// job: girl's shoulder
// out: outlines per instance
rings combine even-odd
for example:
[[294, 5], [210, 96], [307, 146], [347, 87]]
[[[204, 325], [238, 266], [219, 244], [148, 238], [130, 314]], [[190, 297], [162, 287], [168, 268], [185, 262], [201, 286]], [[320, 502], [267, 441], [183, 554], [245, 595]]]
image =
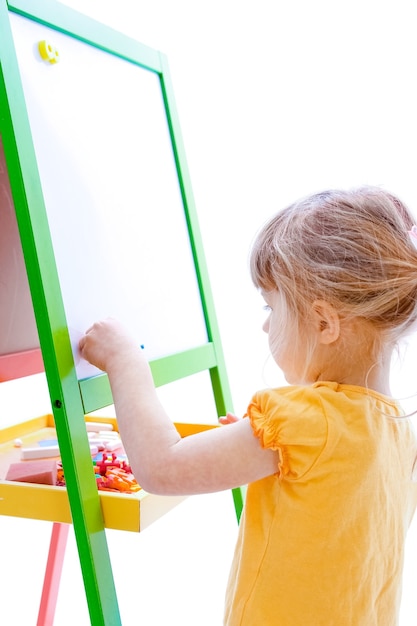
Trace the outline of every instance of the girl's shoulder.
[[326, 455], [332, 455], [336, 446], [342, 442], [344, 451], [348, 445], [359, 449], [365, 440], [374, 441], [376, 446], [381, 436], [397, 422], [406, 426], [405, 420], [380, 419], [382, 415], [397, 416], [402, 413], [396, 402], [389, 398], [363, 388], [330, 382], [321, 382], [310, 386], [290, 386], [260, 391], [254, 395], [247, 411], [254, 433], [259, 439], [263, 447], [280, 451], [282, 475], [294, 480], [304, 476], [323, 453], [327, 450]]
[[330, 381], [321, 381], [310, 385], [295, 385], [261, 390], [254, 395], [251, 403], [262, 407], [264, 411], [269, 413], [275, 409], [282, 413], [289, 409], [292, 415], [294, 411], [303, 413], [307, 410], [308, 414], [316, 412], [325, 414], [344, 411], [349, 407], [350, 410], [364, 411], [375, 410], [395, 417], [403, 414], [399, 403], [393, 399], [370, 389], [358, 386], [342, 384]]
[[248, 408], [248, 413], [249, 417], [255, 413], [259, 413], [259, 418], [263, 417], [266, 420], [276, 419], [281, 421], [287, 418], [295, 418], [298, 416], [302, 419], [310, 418], [314, 415], [323, 415], [324, 410], [329, 401], [337, 402], [335, 392], [326, 385], [326, 387], [314, 385], [305, 386], [301, 385], [293, 385], [275, 388], [269, 388], [261, 390], [255, 393]]

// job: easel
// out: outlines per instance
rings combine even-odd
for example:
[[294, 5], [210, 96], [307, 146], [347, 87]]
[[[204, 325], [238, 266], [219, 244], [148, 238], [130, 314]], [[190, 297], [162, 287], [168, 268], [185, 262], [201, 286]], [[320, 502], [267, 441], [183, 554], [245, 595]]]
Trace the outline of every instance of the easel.
[[[49, 0], [0, 0], [1, 75], [0, 82], [1, 132], [36, 321], [42, 355], [66, 479], [68, 498], [78, 549], [91, 621], [96, 626], [121, 624], [105, 532], [105, 518], [91, 468], [91, 460], [84, 422], [84, 414], [113, 403], [107, 378], [103, 375], [88, 375], [85, 379], [77, 373], [74, 352], [67, 321], [68, 301], [64, 302], [63, 285], [56, 261], [59, 246], [53, 245], [38, 160], [32, 137], [34, 129], [28, 114], [13, 29], [21, 26], [51, 29], [57, 38], [64, 35], [128, 62], [128, 66], [144, 68], [159, 79], [185, 217], [207, 340], [150, 360], [156, 387], [205, 371], [209, 371], [213, 396], [218, 416], [232, 410], [232, 405], [222, 350], [185, 157], [166, 58], [162, 55], [80, 14]], [[60, 519], [50, 516], [54, 523], [38, 621], [39, 626], [52, 622], [68, 531], [68, 526]], [[42, 61], [54, 65], [58, 59], [58, 49], [42, 40], [38, 48]], [[238, 518], [242, 507], [241, 490], [234, 490], [233, 495]]]

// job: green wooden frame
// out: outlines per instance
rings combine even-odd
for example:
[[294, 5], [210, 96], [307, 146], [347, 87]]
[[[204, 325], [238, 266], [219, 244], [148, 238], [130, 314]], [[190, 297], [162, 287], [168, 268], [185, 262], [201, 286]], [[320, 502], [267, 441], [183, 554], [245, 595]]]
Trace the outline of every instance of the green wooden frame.
[[[113, 625], [121, 623], [98, 494], [94, 477], [83, 414], [113, 403], [106, 375], [78, 381], [75, 368], [35, 154], [9, 19], [9, 12], [14, 12], [154, 72], [159, 76], [170, 132], [208, 335], [208, 344], [150, 362], [156, 386], [205, 370], [209, 370], [218, 416], [232, 410], [232, 403], [207, 270], [180, 130], [167, 61], [164, 55], [65, 6], [49, 0], [0, 0], [0, 128], [22, 244], [45, 369], [67, 483], [67, 488], [91, 621], [95, 625]], [[241, 490], [234, 490], [233, 495], [238, 518], [242, 507]]]

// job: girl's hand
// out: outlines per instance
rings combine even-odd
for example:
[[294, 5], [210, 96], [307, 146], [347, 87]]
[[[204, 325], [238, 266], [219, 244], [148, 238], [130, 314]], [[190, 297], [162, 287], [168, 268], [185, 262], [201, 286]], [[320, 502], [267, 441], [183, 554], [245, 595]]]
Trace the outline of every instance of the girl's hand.
[[219, 422], [224, 425], [231, 424], [240, 421], [241, 418], [231, 413], [227, 413], [226, 416], [223, 416], [219, 418]]
[[136, 345], [134, 340], [120, 323], [114, 319], [108, 318], [108, 319], [97, 322], [87, 330], [85, 335], [81, 339], [79, 343], [79, 349], [82, 357], [100, 369], [107, 372], [113, 363], [121, 362], [130, 357], [134, 353], [136, 357], [140, 351]]

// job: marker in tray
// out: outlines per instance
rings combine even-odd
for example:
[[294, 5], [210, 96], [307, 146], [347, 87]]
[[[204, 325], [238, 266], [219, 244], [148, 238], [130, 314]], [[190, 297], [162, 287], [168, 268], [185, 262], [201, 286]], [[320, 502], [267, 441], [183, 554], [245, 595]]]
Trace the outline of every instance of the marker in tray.
[[113, 431], [113, 425], [108, 423], [104, 423], [86, 422], [86, 428], [88, 432], [99, 432], [104, 431], [108, 432], [109, 431]]
[[[23, 448], [21, 450], [21, 460], [29, 460], [59, 457], [60, 455], [59, 445], [51, 445], [49, 446], [42, 446]], [[93, 456], [99, 452], [98, 448], [96, 445], [90, 444], [90, 451]]]

